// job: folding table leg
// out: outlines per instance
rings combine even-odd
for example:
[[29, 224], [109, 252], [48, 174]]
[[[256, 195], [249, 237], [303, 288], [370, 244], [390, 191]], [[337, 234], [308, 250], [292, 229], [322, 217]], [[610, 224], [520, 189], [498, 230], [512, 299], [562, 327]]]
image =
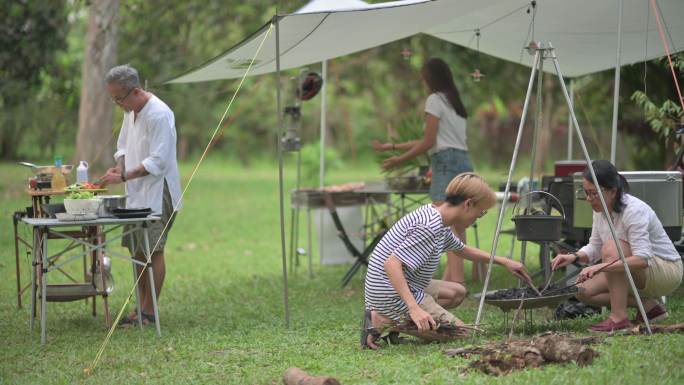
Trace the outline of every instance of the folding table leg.
[[105, 293], [103, 296], [104, 313], [105, 317], [105, 321], [106, 327], [111, 327], [112, 323], [108, 307], [108, 295]]
[[294, 232], [294, 241], [292, 244], [292, 249], [295, 260], [295, 264], [298, 269], [300, 263], [299, 256], [299, 225], [300, 211], [298, 207], [294, 212], [294, 220], [293, 224]]
[[38, 247], [40, 244], [39, 230], [37, 228], [33, 228], [33, 256], [31, 264], [31, 302], [30, 329], [32, 332], [36, 316], [36, 298], [37, 294], [36, 292], [38, 275], [37, 272], [39, 258], [41, 258], [42, 250]]
[[295, 210], [294, 206], [291, 210], [291, 216], [290, 225], [291, 229], [290, 234], [290, 244], [289, 257], [290, 269], [290, 273], [294, 273], [295, 261], [295, 232], [296, 226], [294, 221], [295, 215]]
[[[112, 322], [111, 317], [109, 312], [108, 303], [107, 282], [106, 278], [104, 262], [104, 254], [105, 236], [102, 227], [98, 226], [95, 232], [95, 239], [99, 248], [95, 251], [99, 265], [101, 281], [102, 287], [104, 291], [103, 298], [104, 311], [105, 319], [105, 323], [107, 327], [111, 327]], [[95, 275], [93, 274], [93, 280]]]
[[15, 264], [16, 270], [17, 292], [17, 304], [18, 308], [22, 308], [21, 302], [21, 298], [22, 294], [21, 285], [20, 278], [21, 280], [20, 268], [19, 245], [18, 236], [18, 232], [17, 221], [18, 223], [17, 213], [14, 213], [13, 216], [14, 242], [15, 246]]
[[143, 326], [142, 323], [141, 304], [140, 299], [141, 298], [140, 293], [140, 288], [138, 284], [138, 277], [137, 266], [135, 262], [132, 262], [133, 280], [133, 281], [135, 285], [136, 303], [137, 318], [139, 326], [142, 329]]
[[[91, 254], [91, 280], [94, 285], [96, 277], [95, 270], [95, 262], [97, 250], [94, 250], [90, 252]], [[92, 297], [92, 316], [96, 318], [96, 300], [97, 296], [96, 295]], [[94, 237], [90, 232], [90, 230], [86, 230], [88, 231], [88, 239], [91, 243], [95, 243], [96, 241]], [[84, 255], [83, 261], [84, 271], [87, 269], [87, 255]], [[88, 299], [86, 297], [86, 305]], [[84, 250], [86, 245], [83, 245]]]
[[342, 283], [342, 287], [344, 288], [349, 282], [358, 269], [360, 268], [363, 263], [359, 260], [357, 259], [352, 266], [348, 271], [343, 278]]
[[[87, 271], [88, 273], [87, 266], [87, 254], [84, 254], [83, 259], [83, 268], [84, 280], [88, 281], [87, 280]], [[95, 302], [93, 300], [93, 302], [92, 314], [94, 318], [96, 315]], [[81, 249], [83, 253], [86, 253], [86, 247], [85, 245], [81, 245]], [[87, 309], [88, 301], [88, 297], [87, 297], [83, 299]], [[91, 280], [95, 279], [94, 278], [94, 273], [91, 268]]]
[[[37, 196], [33, 196], [35, 197], [32, 197], [32, 208], [33, 214], [32, 212], [32, 217], [39, 218], [41, 217], [40, 212], [41, 201], [41, 197]], [[29, 217], [31, 216], [29, 212]]]
[[155, 324], [158, 338], [161, 336], [160, 323], [158, 309], [156, 295], [155, 280], [154, 282], [153, 271], [151, 264], [148, 268], [149, 286], [150, 284], [151, 290], [152, 298], [155, 317]]
[[313, 252], [312, 245], [312, 225], [311, 210], [307, 205], [307, 229], [308, 235], [307, 233], [308, 247], [308, 266], [309, 274], [310, 278], [313, 278], [312, 263], [312, 256]]
[[43, 228], [41, 236], [43, 249], [42, 253], [41, 278], [42, 283], [41, 294], [41, 344], [46, 344], [46, 296], [47, 286], [48, 264], [48, 228]]
[[146, 223], [143, 227], [145, 253], [147, 264], [149, 283], [153, 305], [155, 320], [155, 324], [157, 332], [157, 336], [160, 337], [161, 336], [160, 325], [157, 303], [155, 283], [153, 273], [153, 269], [151, 264], [151, 260], [152, 256], [150, 251], [149, 240], [149, 235], [147, 225]]
[[[132, 260], [133, 277], [133, 281], [135, 285], [136, 303], [137, 316], [138, 324], [142, 331], [143, 326], [142, 322], [141, 299], [140, 288], [138, 278], [137, 264]], [[138, 225], [134, 231], [142, 231], [142, 228]], [[135, 258], [134, 254], [132, 257]]]

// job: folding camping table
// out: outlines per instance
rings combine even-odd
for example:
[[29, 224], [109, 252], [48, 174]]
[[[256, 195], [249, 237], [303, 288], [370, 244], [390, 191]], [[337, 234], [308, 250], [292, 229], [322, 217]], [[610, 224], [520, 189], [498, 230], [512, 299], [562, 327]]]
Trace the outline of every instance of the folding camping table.
[[[315, 208], [327, 208], [340, 238], [345, 247], [355, 259], [353, 264], [342, 279], [342, 287], [346, 286], [358, 269], [363, 265], [367, 265], [367, 259], [375, 246], [389, 227], [407, 212], [429, 200], [428, 191], [423, 189], [407, 190], [391, 188], [382, 183], [376, 184], [369, 183], [365, 187], [346, 191], [330, 191], [315, 189], [307, 189], [293, 190], [291, 194], [291, 204], [297, 211], [302, 208], [306, 208], [307, 212], [309, 256], [309, 265], [311, 265], [311, 228], [310, 209]], [[337, 213], [337, 207], [364, 205], [364, 227], [362, 233], [365, 247], [358, 249], [349, 238], [349, 230], [344, 227]], [[291, 250], [297, 250], [298, 230], [294, 224], [291, 230], [291, 240], [294, 244]], [[385, 205], [384, 210], [377, 210], [375, 205]], [[290, 259], [292, 265], [293, 256], [291, 254]]]
[[[327, 208], [331, 214], [334, 224], [343, 243], [350, 253], [358, 260], [361, 253], [355, 248], [337, 215], [336, 207], [364, 206], [364, 227], [362, 234], [365, 242], [366, 236], [380, 230], [374, 228], [386, 214], [378, 212], [374, 206], [379, 204], [384, 205], [389, 202], [389, 194], [385, 192], [368, 191], [364, 188], [347, 191], [327, 191], [315, 189], [305, 189], [293, 190], [291, 196], [291, 203], [296, 212], [294, 218], [298, 218], [299, 209], [306, 208], [307, 214], [307, 231], [309, 267], [309, 273], [311, 274], [312, 243], [311, 228], [311, 208]], [[297, 250], [298, 234], [298, 222], [291, 227], [291, 239], [292, 245], [290, 259], [291, 268], [293, 264], [294, 251]]]
[[50, 216], [42, 208], [43, 204], [49, 204], [51, 196], [58, 195], [64, 195], [65, 191], [54, 191], [50, 189], [39, 190], [27, 189], [26, 192], [31, 199], [31, 206], [27, 207], [26, 211], [17, 211], [12, 214], [13, 227], [14, 231], [15, 255], [16, 281], [17, 283], [17, 304], [18, 308], [22, 308], [22, 296], [29, 286], [22, 287], [21, 281], [19, 246], [22, 243], [26, 248], [29, 253], [31, 249], [31, 244], [19, 235], [18, 230], [18, 224], [24, 216], [42, 218]]
[[[97, 290], [94, 285], [74, 285], [70, 287], [63, 285], [48, 285], [48, 279], [51, 272], [59, 270], [63, 266], [88, 254], [93, 252], [98, 255], [100, 267], [103, 267], [103, 255], [106, 248], [107, 255], [123, 259], [132, 263], [134, 283], [137, 279], [136, 266], [147, 266], [148, 276], [148, 281], [152, 291], [153, 304], [157, 336], [161, 335], [152, 267], [150, 262], [151, 258], [148, 230], [149, 223], [160, 220], [156, 215], [142, 218], [130, 218], [126, 219], [110, 218], [99, 218], [95, 220], [77, 221], [60, 221], [56, 219], [40, 218], [22, 218], [21, 221], [32, 228], [33, 236], [33, 266], [31, 280], [31, 311], [30, 326], [33, 330], [36, 313], [36, 298], [38, 287], [40, 285], [40, 300], [41, 344], [45, 343], [46, 339], [47, 301], [63, 301], [79, 299], [101, 295], [105, 304], [106, 322], [110, 325], [107, 298], [105, 277], [102, 273], [102, 290]], [[114, 251], [106, 246], [128, 234], [138, 231], [143, 233], [143, 251], [147, 262], [137, 260], [128, 256]], [[83, 246], [84, 251], [79, 254], [66, 257], [60, 260], [69, 249], [59, 251], [51, 255], [48, 247], [49, 241], [54, 239], [64, 239]], [[93, 236], [87, 237], [76, 237], [69, 231], [63, 229], [70, 227], [79, 227], [84, 230], [93, 229]], [[132, 228], [117, 236], [106, 237], [106, 235], [124, 225], [134, 225]], [[136, 287], [136, 302], [139, 325], [142, 329], [142, 322], [139, 291]], [[68, 287], [68, 291], [62, 290]]]

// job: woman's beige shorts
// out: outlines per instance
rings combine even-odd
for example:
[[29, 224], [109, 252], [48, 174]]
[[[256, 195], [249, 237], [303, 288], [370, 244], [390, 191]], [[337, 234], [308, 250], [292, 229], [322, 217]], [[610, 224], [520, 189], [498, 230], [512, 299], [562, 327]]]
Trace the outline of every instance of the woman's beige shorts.
[[671, 293], [677, 289], [682, 282], [683, 268], [682, 260], [670, 261], [657, 257], [653, 257], [648, 267], [645, 272], [645, 285], [643, 289], [639, 289], [640, 296], [644, 298], [657, 298]]

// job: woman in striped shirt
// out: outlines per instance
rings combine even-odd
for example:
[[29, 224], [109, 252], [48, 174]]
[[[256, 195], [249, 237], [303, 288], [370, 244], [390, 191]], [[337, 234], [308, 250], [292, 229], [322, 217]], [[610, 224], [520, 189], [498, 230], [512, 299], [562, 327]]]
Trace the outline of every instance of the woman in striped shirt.
[[[461, 321], [445, 309], [458, 306], [464, 299], [466, 292], [464, 285], [449, 281], [433, 280], [432, 276], [438, 266], [441, 254], [448, 250], [453, 250], [460, 256], [473, 261], [489, 261], [489, 253], [465, 245], [452, 231], [464, 230], [487, 212], [496, 202], [495, 194], [481, 177], [473, 173], [463, 173], [452, 179], [447, 187], [445, 203], [440, 205], [427, 204], [408, 214], [398, 221], [385, 235], [375, 248], [371, 256], [365, 280], [365, 307], [364, 326], [361, 336], [361, 346], [377, 350], [375, 342], [379, 337], [377, 330], [385, 325], [395, 323], [408, 316], [417, 326], [420, 331], [432, 329], [439, 324], [462, 325]], [[528, 272], [521, 263], [501, 257], [495, 257], [495, 262], [504, 266], [511, 273], [527, 282], [531, 281]]]

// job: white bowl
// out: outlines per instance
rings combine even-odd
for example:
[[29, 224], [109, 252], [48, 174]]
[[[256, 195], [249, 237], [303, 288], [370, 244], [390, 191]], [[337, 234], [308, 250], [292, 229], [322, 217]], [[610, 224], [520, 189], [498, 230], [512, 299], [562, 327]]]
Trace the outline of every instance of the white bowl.
[[64, 201], [64, 205], [67, 213], [74, 215], [97, 215], [98, 210], [101, 204], [102, 203], [100, 199], [73, 199], [66, 198]]

